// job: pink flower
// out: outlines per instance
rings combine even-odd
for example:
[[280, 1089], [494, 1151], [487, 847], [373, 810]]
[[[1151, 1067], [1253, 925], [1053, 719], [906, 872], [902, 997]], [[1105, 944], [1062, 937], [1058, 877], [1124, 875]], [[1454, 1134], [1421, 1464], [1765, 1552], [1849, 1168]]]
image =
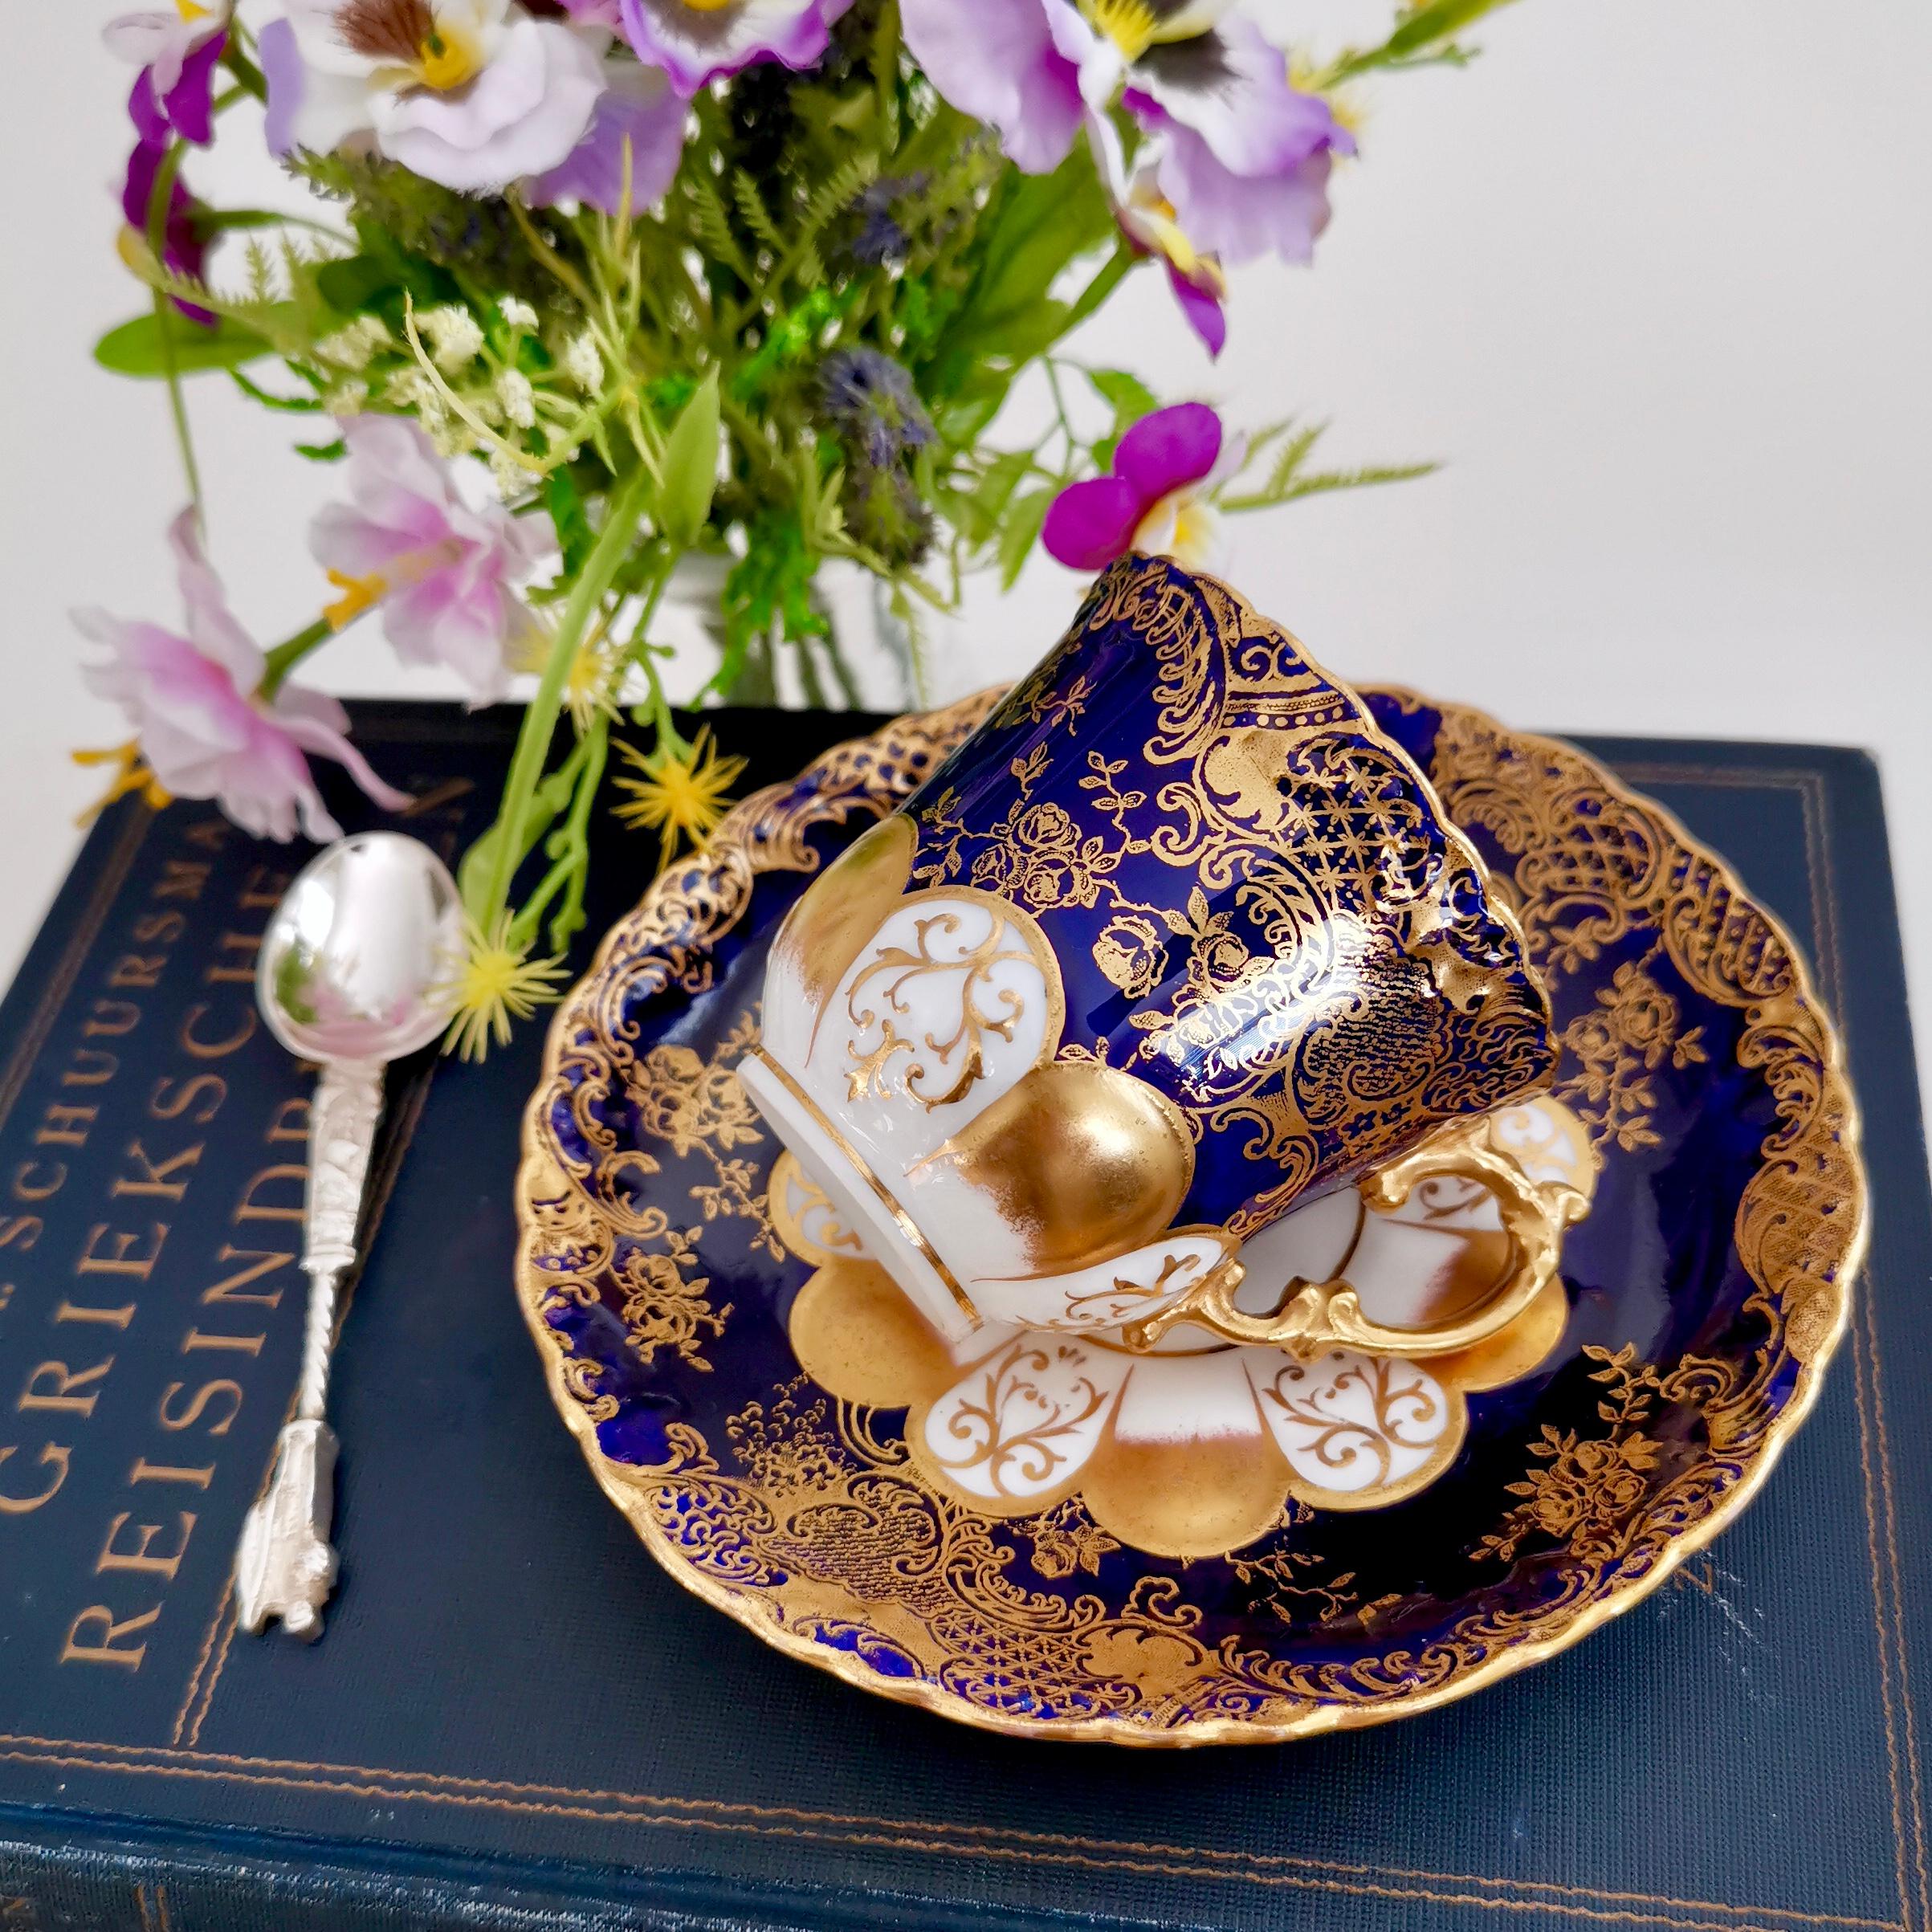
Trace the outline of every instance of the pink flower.
[[996, 129], [1005, 154], [1025, 173], [1050, 173], [1070, 153], [1081, 124], [1080, 69], [1056, 45], [1049, 8], [1065, 4], [1058, 0], [902, 0], [901, 15], [905, 43], [935, 88], [952, 106]]
[[361, 0], [286, 0], [287, 18], [264, 26], [259, 44], [268, 88], [268, 145], [279, 154], [300, 148], [324, 153], [351, 141], [369, 146], [424, 177], [463, 193], [491, 193], [560, 165], [585, 137], [605, 87], [602, 32], [532, 18], [510, 0], [405, 0], [381, 7]]
[[1058, 560], [1073, 569], [1096, 571], [1132, 551], [1169, 556], [1192, 569], [1209, 567], [1220, 551], [1220, 516], [1212, 501], [1214, 492], [1245, 456], [1245, 439], [1237, 438], [1224, 450], [1224, 429], [1217, 412], [1202, 403], [1184, 403], [1154, 412], [1130, 428], [1119, 440], [1109, 475], [1074, 483], [1061, 491], [1048, 511], [1041, 532], [1045, 548]]
[[[831, 25], [848, 7], [851, 0], [621, 0], [620, 14], [624, 32], [642, 61], [665, 72], [681, 94], [691, 98], [714, 79], [735, 74], [755, 63], [774, 60], [795, 70], [812, 67], [825, 53]], [[580, 4], [571, 10], [581, 13], [590, 10]]]
[[346, 594], [329, 613], [340, 623], [380, 602], [386, 637], [405, 662], [447, 666], [464, 680], [479, 703], [500, 695], [507, 682], [507, 650], [534, 622], [512, 586], [525, 580], [552, 547], [546, 524], [512, 517], [489, 493], [481, 472], [471, 466], [460, 474], [437, 454], [420, 428], [401, 418], [369, 414], [344, 424], [350, 503], [323, 508], [311, 528], [311, 552]]
[[322, 804], [305, 752], [342, 763], [368, 797], [387, 810], [401, 809], [409, 798], [384, 784], [347, 740], [348, 717], [336, 700], [320, 692], [285, 684], [268, 700], [259, 696], [264, 656], [228, 610], [222, 587], [202, 550], [194, 511], [178, 516], [169, 532], [186, 618], [185, 637], [149, 623], [120, 620], [100, 610], [76, 611], [74, 620], [84, 635], [114, 654], [107, 662], [87, 666], [86, 680], [95, 694], [120, 705], [134, 724], [141, 753], [161, 785], [176, 797], [215, 800], [235, 822], [253, 835], [287, 841], [299, 829], [316, 842], [339, 838], [341, 829]]
[[1089, 117], [1089, 137], [1121, 232], [1136, 251], [1161, 260], [1182, 315], [1213, 357], [1218, 357], [1226, 341], [1226, 283], [1218, 257], [1198, 247], [1180, 226], [1172, 206], [1160, 190], [1154, 160], [1140, 158], [1130, 173], [1116, 129], [1104, 113]]

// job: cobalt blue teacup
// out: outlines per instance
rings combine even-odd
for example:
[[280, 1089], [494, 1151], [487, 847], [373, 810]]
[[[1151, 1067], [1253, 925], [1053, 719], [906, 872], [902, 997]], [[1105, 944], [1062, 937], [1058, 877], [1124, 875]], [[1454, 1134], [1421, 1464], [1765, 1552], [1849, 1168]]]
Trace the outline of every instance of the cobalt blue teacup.
[[[1560, 1219], [1483, 1135], [1482, 1115], [1546, 1084], [1555, 1062], [1547, 996], [1526, 961], [1521, 934], [1422, 775], [1352, 693], [1222, 583], [1137, 555], [1099, 579], [1065, 638], [903, 808], [866, 834], [797, 902], [772, 946], [760, 1045], [740, 1072], [759, 1108], [866, 1248], [943, 1335], [958, 1341], [984, 1322], [1118, 1331], [1130, 1347], [1150, 1347], [1175, 1327], [1306, 1351], [1338, 1343], [1420, 1355], [1465, 1347], [1525, 1308], [1554, 1270]], [[1243, 1302], [1240, 1245], [1303, 1199], [1353, 1184], [1392, 1207], [1425, 1179], [1448, 1172], [1480, 1180], [1496, 1194], [1510, 1252], [1490, 1295], [1426, 1329], [1392, 1330], [1367, 1318], [1345, 1282], [1290, 1283], [1265, 1307]]]

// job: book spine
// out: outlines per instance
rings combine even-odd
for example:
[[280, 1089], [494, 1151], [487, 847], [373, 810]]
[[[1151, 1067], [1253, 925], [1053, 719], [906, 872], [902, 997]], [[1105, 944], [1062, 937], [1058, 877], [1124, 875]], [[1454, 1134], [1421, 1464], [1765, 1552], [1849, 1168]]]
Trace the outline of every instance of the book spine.
[[1055, 1932], [1123, 1923], [1056, 1910], [1022, 1910], [860, 1888], [731, 1885], [699, 1875], [557, 1864], [547, 1867], [381, 1848], [381, 1863], [353, 1864], [294, 1835], [259, 1835], [262, 1850], [238, 1851], [212, 1838], [134, 1826], [106, 1828], [96, 1816], [39, 1808], [0, 1816], [0, 1932]]

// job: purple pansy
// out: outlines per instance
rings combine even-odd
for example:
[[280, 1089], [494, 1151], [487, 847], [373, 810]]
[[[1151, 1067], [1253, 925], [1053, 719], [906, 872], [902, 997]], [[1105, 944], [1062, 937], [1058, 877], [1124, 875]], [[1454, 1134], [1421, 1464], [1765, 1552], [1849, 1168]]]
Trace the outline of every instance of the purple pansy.
[[1055, 24], [1061, 47], [1078, 57], [1089, 100], [1123, 81], [1123, 106], [1160, 143], [1153, 167], [1161, 195], [1195, 247], [1233, 266], [1272, 251], [1290, 261], [1306, 261], [1327, 216], [1326, 185], [1331, 154], [1353, 152], [1353, 143], [1325, 100], [1291, 85], [1286, 54], [1244, 14], [1229, 14], [1188, 35], [1155, 41], [1128, 56], [1070, 9]]
[[1043, 545], [1061, 563], [1082, 571], [1098, 570], [1132, 551], [1172, 556], [1192, 569], [1213, 564], [1219, 552], [1220, 518], [1212, 503], [1213, 494], [1245, 456], [1245, 440], [1226, 441], [1218, 414], [1204, 403], [1184, 403], [1155, 411], [1131, 426], [1119, 440], [1108, 475], [1076, 483], [1062, 491], [1047, 512], [1042, 530]]
[[1207, 139], [1192, 128], [1172, 120], [1155, 104], [1146, 100], [1135, 108], [1159, 144], [1151, 167], [1160, 192], [1197, 247], [1226, 263], [1237, 264], [1271, 252], [1286, 262], [1304, 263], [1312, 259], [1314, 242], [1327, 225], [1331, 213], [1327, 190], [1334, 153], [1352, 152], [1352, 142], [1343, 130], [1286, 170], [1249, 176], [1232, 171], [1218, 158]]
[[644, 63], [662, 70], [681, 93], [690, 98], [714, 79], [733, 75], [756, 63], [774, 60], [795, 70], [809, 67], [825, 53], [831, 26], [852, 0], [706, 0], [706, 4], [691, 4], [688, 0], [620, 0], [622, 31]]
[[[1082, 5], [1063, 0], [901, 0], [907, 44], [951, 104], [996, 128], [1006, 154], [1029, 172], [1050, 170], [1072, 148], [1084, 108], [1092, 124], [1119, 105], [1159, 144], [1144, 160], [1164, 210], [1143, 194], [1144, 212], [1172, 218], [1186, 244], [1176, 291], [1191, 322], [1210, 340], [1218, 327], [1212, 279], [1220, 262], [1233, 264], [1274, 251], [1292, 260], [1306, 260], [1327, 213], [1325, 191], [1329, 157], [1354, 145], [1325, 101], [1290, 84], [1286, 53], [1227, 0], [1171, 0], [1144, 6]], [[1176, 253], [1123, 218], [1131, 238], [1175, 264]], [[1217, 257], [1215, 271], [1197, 272], [1196, 263]], [[1116, 207], [1131, 207], [1116, 191]]]
[[690, 105], [662, 71], [614, 59], [605, 63], [605, 86], [584, 137], [560, 165], [524, 182], [528, 201], [538, 206], [585, 205], [609, 215], [618, 213], [625, 189], [625, 143], [630, 145], [630, 203], [634, 210], [648, 209], [662, 198], [676, 175], [685, 141]]
[[1078, 132], [1082, 113], [1079, 68], [1057, 47], [1049, 7], [1064, 3], [1060, 0], [901, 0], [902, 25], [907, 46], [940, 93], [952, 107], [996, 129], [1005, 155], [1025, 173], [1049, 173], [1066, 158]]
[[167, 11], [145, 11], [122, 15], [107, 26], [103, 38], [110, 51], [141, 69], [128, 100], [129, 112], [142, 142], [154, 142], [171, 132], [194, 145], [206, 145], [212, 137], [213, 76], [227, 45], [228, 6], [204, 6], [188, 2]]

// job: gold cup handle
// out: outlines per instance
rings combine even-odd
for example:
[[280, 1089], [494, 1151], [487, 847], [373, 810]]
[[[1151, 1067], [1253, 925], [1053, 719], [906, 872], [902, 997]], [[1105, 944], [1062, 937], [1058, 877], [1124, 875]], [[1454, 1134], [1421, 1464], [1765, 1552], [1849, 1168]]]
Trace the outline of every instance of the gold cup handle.
[[1557, 1273], [1563, 1229], [1588, 1212], [1589, 1195], [1563, 1180], [1531, 1179], [1518, 1157], [1497, 1144], [1490, 1131], [1492, 1115], [1478, 1115], [1453, 1125], [1361, 1184], [1359, 1192], [1370, 1209], [1398, 1209], [1425, 1180], [1448, 1176], [1472, 1180], [1486, 1188], [1496, 1201], [1510, 1252], [1507, 1266], [1494, 1291], [1477, 1308], [1453, 1322], [1424, 1329], [1394, 1328], [1376, 1322], [1363, 1312], [1356, 1290], [1344, 1277], [1318, 1282], [1293, 1278], [1273, 1313], [1250, 1314], [1235, 1304], [1246, 1273], [1238, 1260], [1229, 1259], [1164, 1308], [1123, 1326], [1127, 1346], [1144, 1351], [1180, 1323], [1192, 1323], [1229, 1342], [1279, 1347], [1302, 1359], [1338, 1345], [1376, 1354], [1414, 1357], [1441, 1355], [1467, 1347], [1498, 1331], [1526, 1309]]

